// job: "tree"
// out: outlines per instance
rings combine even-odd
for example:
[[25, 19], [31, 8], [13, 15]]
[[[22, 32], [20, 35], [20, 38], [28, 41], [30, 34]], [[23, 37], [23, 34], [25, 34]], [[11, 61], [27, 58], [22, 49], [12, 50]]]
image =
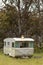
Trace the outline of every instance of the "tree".
[[18, 32], [18, 23], [17, 25], [18, 17], [18, 13], [15, 7], [11, 6], [7, 4], [0, 12], [0, 30], [3, 30], [0, 32], [4, 32], [2, 33], [6, 35], [3, 37], [13, 37], [19, 34], [17, 32], [16, 34], [16, 29]]
[[[22, 7], [20, 6], [21, 2], [20, 0], [10, 0], [8, 1], [12, 7], [14, 3], [16, 5], [13, 7], [16, 7], [18, 14], [18, 19], [17, 23], [18, 27], [18, 36], [20, 36], [20, 34], [23, 34], [27, 37], [31, 37], [35, 35], [38, 40], [38, 37], [36, 36], [42, 36], [42, 33], [40, 32], [43, 32], [41, 28], [43, 27], [41, 21], [42, 23], [42, 17], [43, 13], [42, 15], [43, 11], [43, 10], [42, 6], [43, 2], [42, 0], [22, 0]], [[6, 3], [5, 6], [7, 5], [6, 1], [7, 3], [7, 0], [3, 1]], [[11, 28], [13, 29], [12, 26]], [[10, 14], [9, 13], [9, 15], [10, 15]]]
[[[20, 18], [21, 17], [21, 14], [20, 14], [20, 0], [17, 1], [18, 0], [14, 1], [14, 0], [9, 0], [8, 2], [13, 6], [13, 4], [14, 2], [16, 3], [18, 10], [18, 29], [19, 29], [19, 37], [21, 33], [21, 25], [20, 25], [20, 21], [22, 20]], [[7, 0], [4, 0], [4, 1], [2, 0], [6, 7], [7, 4], [6, 4]], [[16, 7], [14, 6], [14, 7]], [[17, 3], [16, 2], [17, 2]]]

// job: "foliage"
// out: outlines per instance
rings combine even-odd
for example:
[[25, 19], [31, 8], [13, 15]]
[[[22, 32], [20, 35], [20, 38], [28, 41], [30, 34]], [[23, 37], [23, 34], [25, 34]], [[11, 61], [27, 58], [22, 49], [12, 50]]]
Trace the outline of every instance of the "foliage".
[[[9, 34], [11, 31], [11, 34], [14, 33], [16, 33], [16, 29], [18, 18], [18, 14], [16, 8], [12, 6], [8, 5], [5, 5], [7, 6], [3, 8], [6, 10], [1, 10], [0, 13], [0, 31], [1, 29], [0, 33], [6, 34], [5, 35], [6, 38], [6, 35], [10, 37], [9, 35], [11, 35]], [[7, 35], [7, 33], [8, 33], [8, 34]]]
[[[4, 39], [6, 37], [21, 37], [21, 35], [24, 35], [24, 37], [31, 37], [35, 39], [36, 43], [37, 46], [39, 42], [41, 44], [43, 41], [43, 8], [42, 4], [43, 6], [43, 1], [41, 0], [22, 0], [22, 6], [19, 5], [21, 5], [21, 1], [20, 0], [2, 0], [2, 2], [3, 2], [5, 6], [3, 8], [0, 12], [0, 35], [1, 33], [0, 38]], [[6, 2], [8, 1], [8, 3]]]

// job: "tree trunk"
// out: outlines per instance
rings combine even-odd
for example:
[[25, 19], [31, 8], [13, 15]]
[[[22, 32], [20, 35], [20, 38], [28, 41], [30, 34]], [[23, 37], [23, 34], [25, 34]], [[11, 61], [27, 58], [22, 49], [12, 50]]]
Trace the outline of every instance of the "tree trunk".
[[20, 7], [20, 0], [18, 0], [18, 16], [19, 20], [18, 18], [18, 23], [19, 35], [20, 37], [21, 31], [21, 18]]

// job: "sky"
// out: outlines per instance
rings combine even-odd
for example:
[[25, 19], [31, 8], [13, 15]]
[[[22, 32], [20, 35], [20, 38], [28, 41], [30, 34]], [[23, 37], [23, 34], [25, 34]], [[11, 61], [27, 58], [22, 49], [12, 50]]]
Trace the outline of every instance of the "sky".
[[0, 8], [2, 8], [4, 4], [3, 5], [2, 0], [0, 0]]
[[[3, 8], [4, 3], [2, 3], [2, 0], [0, 0], [0, 9]], [[19, 1], [21, 1], [20, 5], [22, 9], [23, 5], [22, 0]], [[40, 8], [43, 9], [43, 5], [41, 5]], [[41, 0], [40, 3], [42, 3]], [[34, 8], [34, 7], [33, 6], [33, 8]]]
[[[3, 2], [2, 4], [2, 0], [0, 0], [0, 9], [2, 9], [4, 4]], [[21, 1], [20, 5], [22, 9], [22, 4], [23, 6], [22, 1], [23, 0], [19, 0]]]
[[2, 4], [2, 0], [0, 0], [0, 7]]
[[[4, 4], [3, 5], [2, 0], [0, 0], [0, 8], [2, 8]], [[22, 0], [20, 5], [22, 6]]]

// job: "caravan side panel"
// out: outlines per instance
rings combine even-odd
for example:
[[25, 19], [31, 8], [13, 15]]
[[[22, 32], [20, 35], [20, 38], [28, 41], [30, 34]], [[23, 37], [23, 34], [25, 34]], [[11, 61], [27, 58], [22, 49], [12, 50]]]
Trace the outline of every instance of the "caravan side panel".
[[15, 56], [28, 56], [33, 55], [34, 51], [34, 48], [15, 48]]

